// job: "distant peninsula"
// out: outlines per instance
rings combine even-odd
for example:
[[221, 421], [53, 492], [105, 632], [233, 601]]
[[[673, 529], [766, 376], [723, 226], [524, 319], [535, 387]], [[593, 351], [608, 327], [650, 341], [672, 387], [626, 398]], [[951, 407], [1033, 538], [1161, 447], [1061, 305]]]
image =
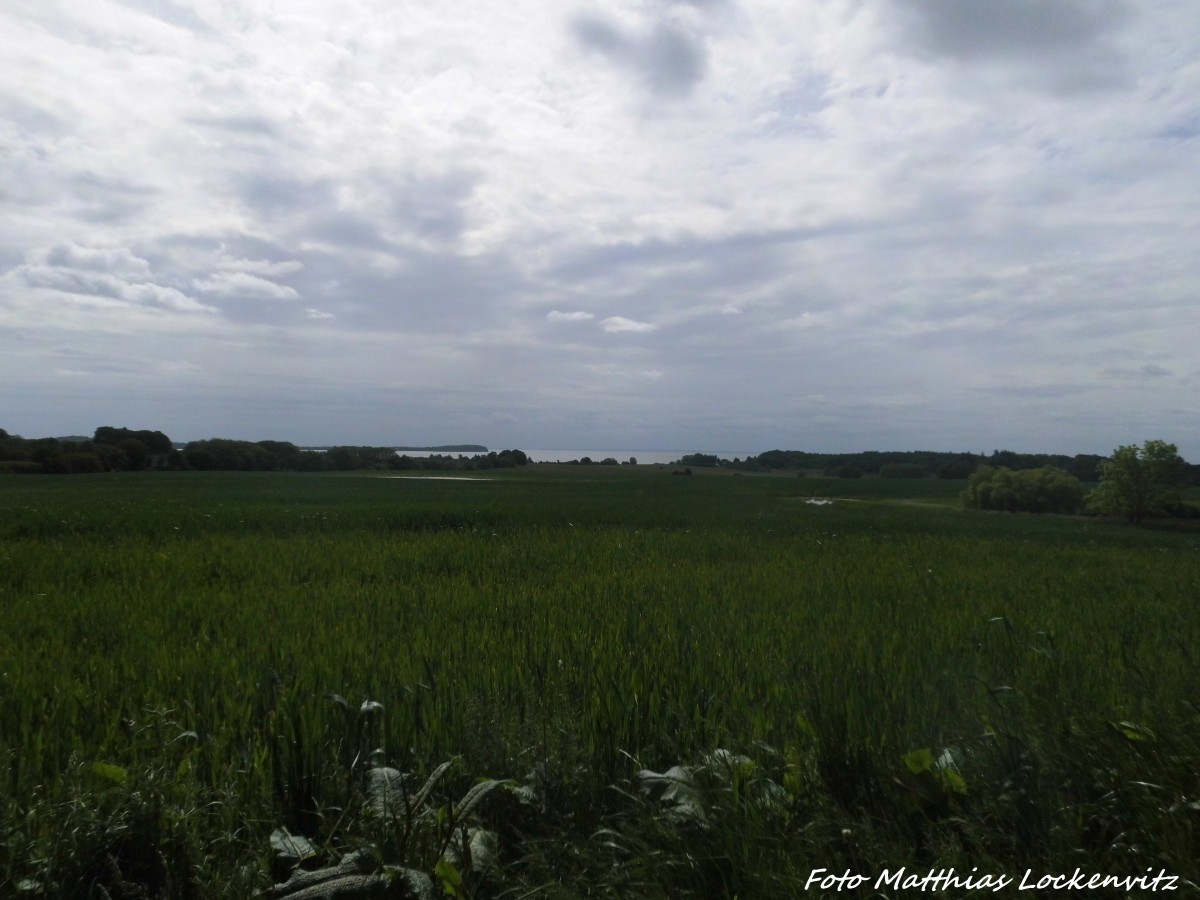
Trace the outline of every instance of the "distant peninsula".
[[[488, 448], [482, 445], [468, 444], [456, 444], [452, 445], [428, 446], [423, 447], [409, 446], [394, 446], [388, 445], [386, 449], [398, 452], [451, 453], [488, 453]], [[300, 449], [308, 451], [327, 451], [335, 449], [333, 445], [323, 446], [301, 446]]]

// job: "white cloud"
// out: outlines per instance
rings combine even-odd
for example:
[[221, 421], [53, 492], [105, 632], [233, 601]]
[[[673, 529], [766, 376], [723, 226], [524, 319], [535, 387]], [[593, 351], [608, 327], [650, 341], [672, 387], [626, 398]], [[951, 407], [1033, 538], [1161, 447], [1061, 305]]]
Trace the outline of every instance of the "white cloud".
[[578, 322], [591, 320], [595, 318], [593, 313], [582, 311], [562, 312], [557, 310], [553, 310], [547, 314], [546, 319], [551, 322]]
[[807, 330], [820, 327], [829, 321], [828, 314], [814, 313], [806, 311], [798, 315], [781, 321], [777, 324], [780, 328], [789, 329]]
[[37, 258], [46, 265], [58, 269], [68, 270], [72, 269], [104, 272], [125, 276], [147, 276], [150, 272], [150, 266], [146, 260], [136, 256], [127, 248], [122, 247], [104, 248], [84, 247], [70, 242], [58, 245], [36, 254]]
[[150, 283], [125, 285], [121, 290], [121, 296], [131, 302], [143, 305], [156, 305], [183, 312], [215, 312], [213, 307], [202, 304], [173, 287], [166, 287]]
[[[29, 301], [41, 298], [49, 302], [43, 313], [60, 303], [66, 303], [78, 309], [167, 310], [186, 313], [213, 313], [215, 309], [192, 298], [174, 286], [157, 283], [148, 262], [124, 248], [88, 248], [73, 244], [61, 244], [46, 250], [38, 250], [29, 254], [31, 261], [15, 267], [0, 277], [0, 308], [6, 305], [15, 312], [21, 309], [32, 312]], [[50, 318], [51, 328], [57, 322]]]
[[636, 333], [645, 333], [657, 330], [658, 326], [654, 324], [617, 316], [603, 319], [600, 324], [604, 331], [611, 333], [631, 332]]
[[193, 287], [199, 290], [223, 296], [236, 296], [260, 299], [291, 300], [299, 298], [299, 293], [294, 289], [243, 271], [219, 272], [208, 278], [193, 280]]
[[330, 319], [335, 318], [333, 314], [313, 308], [309, 308], [305, 310], [305, 317], [309, 319], [320, 320]]
[[247, 273], [259, 276], [272, 276], [290, 274], [301, 271], [304, 267], [302, 262], [295, 260], [288, 260], [276, 262], [265, 260], [234, 259], [226, 257], [220, 260], [217, 265], [219, 269]]

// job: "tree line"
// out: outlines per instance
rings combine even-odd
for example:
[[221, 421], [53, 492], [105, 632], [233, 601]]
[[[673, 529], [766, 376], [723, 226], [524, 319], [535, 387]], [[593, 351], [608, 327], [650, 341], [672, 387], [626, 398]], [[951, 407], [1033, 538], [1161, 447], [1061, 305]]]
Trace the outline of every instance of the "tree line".
[[1100, 467], [1107, 457], [1097, 455], [1025, 454], [1007, 450], [994, 450], [990, 455], [965, 452], [911, 451], [870, 451], [842, 454], [832, 454], [776, 449], [742, 459], [726, 460], [712, 454], [695, 453], [686, 455], [673, 464], [697, 467], [715, 467], [746, 471], [790, 470], [819, 472], [826, 475], [840, 477], [857, 477], [871, 475], [893, 478], [917, 478], [968, 479], [980, 466], [1003, 467], [1014, 471], [1047, 467], [1055, 467], [1086, 482], [1099, 481]]
[[1176, 445], [1159, 440], [1148, 440], [1142, 446], [1128, 445], [1118, 447], [1111, 457], [1100, 462], [1098, 486], [1086, 495], [1081, 481], [1063, 470], [1050, 466], [1021, 470], [981, 465], [972, 475], [962, 496], [963, 504], [969, 508], [1023, 512], [1072, 514], [1081, 512], [1121, 518], [1134, 524], [1153, 517], [1200, 518], [1200, 508], [1183, 501], [1183, 489], [1196, 482], [1195, 469], [1179, 456]]
[[[1140, 446], [1119, 446], [1112, 456], [1032, 454], [996, 450], [989, 456], [960, 453], [870, 451], [856, 454], [827, 454], [774, 450], [742, 460], [724, 460], [713, 454], [685, 454], [676, 464], [689, 467], [718, 467], [749, 471], [778, 470], [817, 471], [841, 477], [859, 477], [866, 473], [883, 477], [969, 479], [961, 500], [967, 507], [1011, 512], [1094, 513], [1138, 522], [1154, 516], [1200, 517], [1200, 508], [1183, 501], [1183, 488], [1200, 482], [1200, 468], [1181, 459], [1175, 445], [1151, 439]], [[284, 441], [248, 441], [218, 438], [193, 441], [178, 448], [163, 432], [102, 426], [90, 437], [24, 439], [0, 428], [0, 474], [64, 474], [159, 470], [230, 471], [304, 471], [413, 470], [456, 471], [507, 468], [527, 465], [530, 459], [520, 449], [464, 455], [435, 454], [424, 456], [402, 455], [391, 447], [339, 446], [310, 451]], [[1083, 482], [1099, 482], [1093, 490], [1085, 492]], [[617, 465], [617, 459], [608, 458], [598, 464]], [[579, 464], [593, 463], [586, 456]]]
[[218, 471], [292, 471], [419, 470], [453, 471], [507, 468], [526, 465], [529, 461], [524, 451], [512, 450], [465, 455], [436, 454], [428, 456], [399, 455], [389, 447], [336, 446], [320, 450], [305, 450], [287, 441], [249, 441], [218, 438], [193, 441], [178, 448], [162, 431], [136, 430], [106, 426], [97, 429], [92, 437], [26, 439], [0, 429], [0, 474], [80, 474], [125, 471], [171, 470]]
[[[814, 470], [831, 477], [858, 478], [866, 474], [887, 478], [920, 478], [969, 479], [961, 501], [968, 508], [1013, 512], [1072, 514], [1082, 513], [1121, 518], [1134, 523], [1154, 517], [1200, 518], [1200, 506], [1183, 501], [1185, 488], [1200, 483], [1200, 466], [1185, 462], [1174, 444], [1149, 439], [1140, 447], [1132, 445], [1118, 447], [1110, 458], [1093, 455], [1020, 454], [1005, 450], [994, 451], [990, 456], [961, 453], [871, 451], [853, 454], [827, 454], [774, 450], [744, 459], [725, 460], [711, 454], [694, 453], [683, 456], [674, 464], [692, 467], [724, 468], [744, 471], [795, 470], [802, 475]], [[1085, 491], [1085, 482], [1096, 483], [1093, 489]]]

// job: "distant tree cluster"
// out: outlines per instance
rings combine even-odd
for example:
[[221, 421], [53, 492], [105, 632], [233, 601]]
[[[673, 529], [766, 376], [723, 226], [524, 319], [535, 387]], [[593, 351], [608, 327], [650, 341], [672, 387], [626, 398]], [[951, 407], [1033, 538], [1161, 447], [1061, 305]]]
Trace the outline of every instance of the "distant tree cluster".
[[399, 455], [392, 447], [336, 446], [323, 450], [304, 450], [287, 442], [266, 441], [252, 442], [222, 439], [189, 442], [181, 452], [187, 468], [199, 470], [254, 471], [310, 471], [417, 470], [450, 471], [481, 470], [522, 466], [528, 463], [528, 456], [521, 450], [507, 450], [470, 456], [434, 454], [429, 456]]
[[980, 466], [971, 477], [962, 497], [964, 505], [969, 508], [1015, 512], [1073, 514], [1083, 507], [1084, 492], [1082, 483], [1078, 478], [1060, 469], [1048, 466], [1034, 469], [1014, 470], [1004, 467]]
[[858, 477], [852, 474], [855, 469], [859, 475], [877, 475], [890, 478], [916, 478], [967, 479], [981, 466], [1001, 467], [1016, 471], [1052, 466], [1087, 482], [1097, 482], [1104, 457], [1095, 455], [1022, 454], [1006, 450], [995, 450], [992, 455], [928, 451], [871, 451], [847, 454], [826, 454], [789, 450], [772, 450], [744, 459], [727, 460], [711, 454], [694, 453], [683, 456], [673, 464], [700, 467], [715, 467], [747, 471], [790, 470], [819, 472], [834, 477]]
[[1191, 483], [1200, 483], [1200, 467], [1190, 465], [1180, 457], [1175, 445], [1159, 440], [1148, 440], [1140, 448], [1134, 445], [1119, 446], [1110, 458], [1101, 460], [1098, 466], [1099, 485], [1085, 497], [1082, 484], [1077, 477], [1052, 466], [1016, 471], [1005, 467], [980, 466], [972, 476], [962, 496], [964, 505], [971, 508], [1042, 513], [1074, 513], [1084, 511], [1096, 515], [1122, 518], [1134, 524], [1158, 516], [1200, 518], [1200, 508], [1183, 500], [1183, 489]]
[[880, 466], [879, 475], [884, 478], [917, 479], [926, 477], [931, 473], [923, 466], [918, 464], [902, 463], [888, 463]]
[[828, 477], [833, 477], [851, 479], [861, 478], [864, 471], [860, 468], [851, 464], [841, 464], [834, 466], [828, 467], [821, 473]]
[[233, 471], [305, 471], [408, 470], [479, 470], [525, 466], [530, 460], [520, 449], [483, 453], [470, 456], [433, 455], [426, 457], [400, 456], [390, 447], [338, 446], [312, 452], [285, 441], [248, 441], [217, 438], [193, 441], [179, 449], [160, 431], [141, 431], [105, 426], [97, 429], [92, 437], [23, 439], [0, 428], [0, 474], [65, 474], [157, 470]]
[[181, 451], [185, 468], [200, 471], [324, 471], [328, 467], [322, 454], [308, 454], [289, 442], [265, 441], [255, 442], [218, 438], [190, 441]]
[[715, 454], [692, 453], [684, 455], [678, 460], [673, 463], [673, 465], [691, 466], [704, 468], [723, 467], [732, 467], [727, 460], [723, 460]]
[[528, 465], [530, 461], [527, 455], [521, 450], [512, 449], [478, 454], [468, 457], [461, 455], [454, 457], [447, 455], [434, 455], [426, 457], [399, 456], [389, 462], [388, 468], [394, 469], [445, 470], [481, 470], [511, 468]]
[[568, 460], [563, 464], [570, 465], [581, 465], [585, 466], [596, 465], [608, 466], [627, 465], [637, 465], [636, 457], [631, 457], [627, 462], [622, 462], [613, 457], [606, 457], [600, 460], [594, 460], [588, 456], [584, 456], [580, 458]]
[[97, 428], [92, 438], [77, 437], [25, 439], [0, 429], [0, 474], [64, 474], [180, 468], [181, 461], [169, 438], [163, 432], [109, 427]]

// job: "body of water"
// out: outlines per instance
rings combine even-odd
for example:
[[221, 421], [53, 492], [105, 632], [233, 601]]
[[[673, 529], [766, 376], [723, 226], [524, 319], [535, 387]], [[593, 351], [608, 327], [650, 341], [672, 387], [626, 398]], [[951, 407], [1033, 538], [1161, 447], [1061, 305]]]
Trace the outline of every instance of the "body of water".
[[627, 462], [633, 457], [639, 465], [654, 464], [670, 464], [685, 455], [698, 452], [717, 456], [723, 459], [745, 458], [757, 454], [746, 452], [698, 450], [674, 451], [615, 449], [554, 449], [550, 450], [523, 450], [533, 462], [567, 462], [581, 459], [586, 456], [597, 463], [606, 458], [614, 458], [621, 462]]
[[[723, 459], [744, 459], [758, 454], [752, 452], [696, 450], [678, 451], [615, 449], [535, 449], [491, 447], [490, 451], [498, 452], [504, 449], [522, 449], [533, 463], [569, 462], [587, 457], [597, 464], [607, 458], [614, 458], [621, 463], [627, 463], [632, 457], [640, 465], [671, 464], [685, 455], [696, 453], [715, 455]], [[397, 451], [398, 455], [421, 457], [433, 455], [463, 456], [472, 457], [477, 452]]]

